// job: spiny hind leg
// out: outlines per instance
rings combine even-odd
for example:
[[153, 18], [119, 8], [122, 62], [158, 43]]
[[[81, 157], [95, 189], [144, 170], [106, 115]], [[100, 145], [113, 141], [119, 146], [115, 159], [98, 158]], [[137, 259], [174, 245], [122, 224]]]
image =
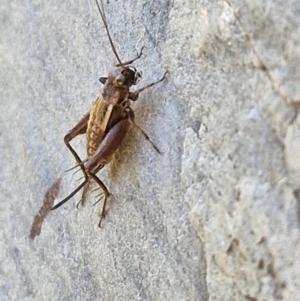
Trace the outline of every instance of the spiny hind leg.
[[[90, 175], [89, 177], [86, 173], [85, 178], [87, 179], [84, 181], [87, 181], [83, 188], [82, 195], [80, 200], [77, 204], [76, 206], [78, 210], [78, 206], [81, 204], [84, 205], [86, 199], [86, 195], [88, 191], [90, 183]], [[100, 165], [94, 170], [94, 174], [95, 174], [104, 167], [104, 165]], [[82, 162], [86, 162], [89, 160], [87, 159]]]
[[[89, 189], [90, 183], [90, 179], [89, 175], [88, 175], [85, 170], [85, 174], [84, 176], [86, 180], [84, 181], [87, 181], [83, 188], [82, 193], [81, 199], [79, 201], [76, 206], [77, 210], [80, 204], [83, 206], [86, 200], [86, 196]], [[99, 171], [103, 166], [100, 165], [96, 170], [95, 173]], [[85, 163], [89, 160], [87, 159], [81, 162]]]
[[108, 197], [111, 195], [108, 190], [104, 184], [94, 173], [90, 172], [89, 175], [89, 176], [95, 180], [97, 184], [101, 187], [103, 194], [100, 200], [103, 198], [104, 198], [104, 200], [100, 217], [100, 220], [98, 225], [101, 229], [101, 223], [104, 218], [105, 218], [105, 213], [106, 215], [105, 209], [107, 202]]
[[88, 180], [88, 181], [84, 186], [82, 191], [82, 195], [80, 200], [77, 204], [76, 206], [77, 210], [80, 204], [83, 206], [85, 202], [86, 198], [86, 194], [87, 194], [89, 188], [90, 180]]
[[86, 133], [87, 128], [87, 124], [90, 116], [90, 112], [88, 112], [78, 123], [78, 124], [69, 131], [68, 134], [65, 135], [64, 140], [65, 143], [67, 147], [70, 151], [74, 157], [77, 163], [77, 164], [81, 169], [85, 177], [85, 179], [87, 179], [87, 175], [85, 171], [85, 169], [83, 165], [83, 162], [79, 156], [70, 144], [70, 141], [77, 136], [82, 134]]
[[104, 139], [101, 143], [93, 156], [86, 162], [85, 166], [85, 170], [89, 178], [91, 178], [95, 180], [97, 184], [102, 188], [104, 201], [99, 224], [99, 227], [101, 227], [101, 223], [105, 216], [105, 209], [108, 197], [111, 195], [108, 190], [101, 180], [96, 176], [96, 172], [106, 164], [110, 162], [112, 156], [118, 148], [121, 143], [126, 135], [130, 127], [131, 123], [129, 119], [124, 118], [112, 127], [106, 135]]

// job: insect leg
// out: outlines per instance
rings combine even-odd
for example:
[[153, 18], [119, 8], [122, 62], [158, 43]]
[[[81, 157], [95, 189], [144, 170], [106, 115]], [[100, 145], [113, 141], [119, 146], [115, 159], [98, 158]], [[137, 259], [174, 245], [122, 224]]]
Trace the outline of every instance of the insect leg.
[[99, 165], [105, 166], [110, 160], [112, 155], [117, 149], [121, 143], [129, 129], [131, 122], [127, 117], [121, 120], [110, 129], [103, 140], [93, 156], [86, 162], [85, 167], [85, 172], [94, 172], [99, 169]]
[[87, 113], [79, 122], [74, 128], [69, 131], [67, 135], [65, 135], [64, 140], [65, 143], [68, 149], [70, 150], [74, 157], [76, 161], [80, 167], [86, 178], [86, 173], [84, 167], [82, 163], [82, 161], [76, 152], [72, 147], [69, 142], [74, 138], [79, 135], [85, 133], [87, 129], [87, 124], [89, 119], [90, 113]]
[[[84, 205], [86, 199], [86, 195], [88, 191], [90, 182], [90, 178], [88, 174], [85, 175], [86, 179], [88, 178], [86, 177], [89, 177], [88, 181], [86, 181], [85, 185], [84, 185], [81, 198], [77, 204], [76, 206], [77, 210], [79, 205], [81, 205], [79, 204]], [[98, 166], [94, 172], [96, 174], [99, 170], [103, 168], [104, 165], [99, 165], [101, 166]]]
[[138, 97], [140, 92], [141, 92], [157, 84], [165, 79], [166, 75], [169, 72], [167, 71], [166, 71], [161, 79], [160, 79], [155, 82], [149, 84], [141, 88], [134, 92], [130, 92], [129, 96], [129, 100], [130, 99], [134, 101], [137, 100]]
[[76, 205], [77, 210], [80, 204], [83, 205], [84, 205], [86, 199], [86, 195], [88, 191], [90, 182], [90, 178], [89, 180], [88, 175], [86, 175], [87, 178], [85, 179], [88, 179], [86, 183], [83, 188], [82, 193], [81, 199], [79, 201]]
[[125, 62], [121, 64], [117, 64], [116, 67], [127, 65], [129, 65], [133, 63], [135, 61], [141, 57], [144, 47], [144, 45], [141, 49], [139, 54], [133, 59]]
[[[79, 135], [85, 133], [87, 129], [87, 124], [89, 119], [90, 113], [87, 113], [79, 122], [74, 128], [70, 130], [68, 134], [64, 137], [64, 142], [75, 158], [76, 161], [80, 167], [84, 175], [85, 179], [85, 184], [83, 185], [83, 189], [82, 196], [76, 207], [78, 208], [78, 206], [81, 202], [83, 204], [85, 200], [85, 197], [89, 187], [89, 180], [82, 161], [76, 152], [71, 146], [69, 142], [74, 138]], [[69, 200], [68, 196], [65, 200]], [[74, 190], [76, 191], [74, 194], [79, 190]]]
[[143, 135], [146, 140], [148, 140], [155, 150], [160, 154], [162, 154], [158, 148], [154, 143], [155, 142], [152, 142], [148, 135], [144, 132], [144, 130], [139, 127], [135, 122], [133, 119], [130, 119], [131, 122], [136, 129]]
[[110, 194], [108, 190], [102, 181], [93, 173], [89, 173], [89, 176], [94, 179], [101, 188], [103, 192], [104, 196], [104, 201], [101, 212], [100, 219], [98, 226], [101, 228], [101, 223], [102, 221], [105, 217], [105, 209], [108, 197], [110, 196]]
[[[101, 227], [101, 223], [105, 216], [105, 209], [108, 197], [111, 195], [108, 190], [103, 183], [95, 174], [96, 172], [106, 164], [109, 163], [112, 156], [119, 146], [123, 140], [127, 133], [132, 122], [127, 118], [121, 120], [110, 129], [103, 140], [93, 156], [93, 157], [88, 160], [85, 165], [85, 170], [89, 177], [94, 179], [102, 189], [104, 196], [104, 201], [101, 213], [101, 219], [100, 217], [99, 227]], [[127, 114], [130, 116], [130, 113]]]
[[56, 209], [62, 205], [75, 195], [81, 188], [86, 186], [87, 184], [88, 186], [89, 179], [86, 172], [82, 161], [76, 152], [72, 147], [69, 142], [74, 138], [79, 135], [85, 133], [87, 129], [87, 124], [90, 114], [91, 113], [87, 113], [79, 122], [74, 128], [69, 131], [67, 135], [65, 135], [64, 140], [65, 143], [67, 147], [71, 152], [75, 158], [76, 161], [80, 167], [84, 174], [85, 180], [85, 181], [76, 188], [73, 192], [60, 202], [51, 209], [51, 210], [55, 210]]

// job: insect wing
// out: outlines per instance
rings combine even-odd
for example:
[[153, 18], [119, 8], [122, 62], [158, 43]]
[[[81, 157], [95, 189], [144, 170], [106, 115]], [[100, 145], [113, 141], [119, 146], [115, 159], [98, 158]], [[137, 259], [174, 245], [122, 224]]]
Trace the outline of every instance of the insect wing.
[[110, 116], [112, 109], [110, 105], [105, 104], [104, 100], [101, 93], [94, 103], [90, 111], [90, 117], [88, 123], [86, 135], [87, 141], [87, 152], [88, 158], [91, 158], [103, 140], [105, 136], [105, 132], [107, 131], [107, 126]]

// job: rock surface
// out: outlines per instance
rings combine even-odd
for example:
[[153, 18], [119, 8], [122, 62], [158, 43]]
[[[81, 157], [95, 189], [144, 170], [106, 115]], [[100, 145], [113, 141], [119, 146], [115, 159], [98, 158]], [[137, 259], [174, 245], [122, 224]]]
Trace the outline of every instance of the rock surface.
[[[137, 131], [131, 131], [112, 163], [98, 174], [113, 195], [102, 230], [98, 228], [100, 206], [95, 204], [97, 192], [90, 192], [85, 206], [75, 209], [79, 194], [57, 210], [44, 214], [50, 203], [60, 201], [75, 188], [81, 175], [63, 172], [74, 165], [74, 159], [63, 143], [63, 137], [89, 109], [101, 88], [98, 78], [105, 75], [116, 62], [94, 1], [34, 1], [30, 2], [10, 1], [1, 7], [0, 79], [1, 105], [0, 117], [1, 179], [0, 221], [1, 229], [0, 273], [1, 300], [206, 300], [215, 301], [294, 300], [299, 293], [300, 265], [300, 114], [300, 36], [299, 1], [203, 1], [155, 0], [109, 1], [104, 3], [110, 30], [118, 52], [123, 61], [132, 58], [145, 45], [144, 55], [134, 64], [144, 75], [139, 87], [159, 78], [165, 70], [170, 71], [167, 80], [141, 94], [139, 100], [133, 104], [137, 122], [164, 153], [161, 157]], [[83, 158], [85, 153], [85, 139], [83, 135], [71, 142]], [[34, 219], [42, 222], [40, 234], [32, 235], [30, 231]], [[60, 183], [60, 189], [49, 190], [53, 183]]]

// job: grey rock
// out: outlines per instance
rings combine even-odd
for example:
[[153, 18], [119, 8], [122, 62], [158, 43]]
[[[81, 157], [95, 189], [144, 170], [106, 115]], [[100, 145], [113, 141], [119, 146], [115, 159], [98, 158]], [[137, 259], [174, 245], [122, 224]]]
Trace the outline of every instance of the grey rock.
[[[0, 147], [1, 151], [0, 202], [1, 249], [0, 254], [0, 300], [208, 300], [213, 301], [294, 300], [299, 291], [300, 267], [299, 205], [300, 201], [300, 125], [299, 108], [300, 98], [299, 1], [161, 1], [104, 1], [109, 27], [119, 55], [124, 60], [132, 58], [145, 46], [144, 55], [134, 64], [143, 74], [139, 87], [160, 78], [166, 69], [170, 73], [164, 82], [142, 93], [138, 101], [132, 104], [137, 121], [163, 153], [161, 157], [138, 132], [132, 130], [115, 156], [115, 161], [97, 173], [113, 195], [101, 230], [97, 227], [101, 205], [95, 204], [98, 192], [90, 192], [85, 206], [76, 209], [80, 194], [55, 211], [50, 211], [41, 225], [41, 234], [30, 239], [30, 230], [35, 217], [43, 205], [45, 193], [57, 179], [61, 178], [61, 188], [53, 197], [57, 203], [77, 187], [80, 173], [63, 172], [74, 165], [74, 159], [63, 143], [63, 137], [89, 109], [102, 88], [97, 78], [106, 75], [116, 62], [94, 1], [35, 1], [30, 2], [10, 1], [0, 6], [1, 26], [0, 49], [1, 73]], [[85, 157], [85, 136], [75, 138], [72, 144], [81, 156]]]

